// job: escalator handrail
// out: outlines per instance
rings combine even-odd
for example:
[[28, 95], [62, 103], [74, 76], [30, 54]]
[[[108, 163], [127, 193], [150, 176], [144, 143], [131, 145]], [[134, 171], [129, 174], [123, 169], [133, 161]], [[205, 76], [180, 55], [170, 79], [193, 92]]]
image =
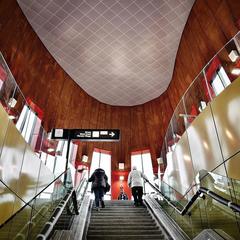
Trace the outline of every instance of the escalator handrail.
[[239, 205], [228, 200], [219, 195], [212, 191], [206, 188], [202, 187], [199, 188], [199, 189], [202, 193], [206, 194], [215, 200], [224, 205], [228, 207], [237, 212], [240, 212], [240, 205]]
[[37, 211], [34, 206], [33, 207], [30, 203], [35, 199], [43, 192], [52, 184], [57, 180], [64, 174], [70, 169], [68, 169], [63, 172], [57, 177], [53, 180], [45, 187], [36, 195], [31, 199], [27, 202], [22, 198], [14, 191], [10, 188], [2, 181], [0, 180], [1, 183], [4, 184], [5, 187], [21, 200], [25, 205], [22, 207], [15, 213], [10, 217], [3, 223], [0, 225], [0, 229], [1, 228], [7, 223], [11, 220], [18, 214], [26, 207], [28, 206], [34, 210]]
[[222, 204], [237, 212], [240, 212], [240, 205], [234, 203], [228, 200], [213, 192], [208, 189], [203, 187], [199, 187], [199, 188], [195, 194], [192, 197], [189, 202], [185, 205], [183, 209], [181, 210], [174, 205], [156, 186], [150, 182], [149, 181], [148, 179], [144, 178], [145, 181], [162, 196], [167, 203], [172, 207], [181, 215], [185, 215], [189, 209], [200, 195], [202, 193], [207, 195], [215, 200], [221, 204]]
[[[63, 211], [70, 199], [72, 197], [75, 214], [77, 215], [79, 214], [78, 209], [79, 209], [77, 199], [77, 193], [82, 190], [81, 189], [83, 186], [84, 182], [88, 181], [84, 178], [83, 178], [78, 187], [77, 190], [73, 189], [72, 189], [68, 192], [64, 198], [58, 205], [54, 211], [49, 221], [47, 222], [46, 223], [42, 230], [40, 234], [38, 234], [36, 239], [39, 240], [47, 240], [50, 235], [54, 227], [61, 215]], [[88, 184], [85, 187], [83, 196], [85, 194]]]
[[181, 214], [181, 210], [180, 210], [166, 197], [155, 185], [151, 183], [148, 179], [144, 178], [145, 182], [146, 182], [155, 190], [161, 195], [168, 204], [172, 207], [180, 214]]
[[[54, 211], [50, 219], [44, 226], [40, 234], [38, 234], [36, 239], [39, 240], [47, 239], [48, 237], [51, 233], [53, 229], [53, 228], [57, 222], [61, 215], [68, 202], [73, 195], [73, 193], [76, 191], [73, 189], [71, 189], [65, 196], [62, 200], [58, 205]], [[74, 200], [76, 198], [72, 198], [74, 202]], [[75, 213], [78, 214], [78, 211]]]
[[[190, 185], [190, 186], [186, 192], [185, 192], [183, 196], [183, 194], [179, 192], [167, 183], [162, 180], [160, 181], [162, 182], [170, 188], [176, 192], [180, 195], [181, 195], [181, 199], [184, 199], [187, 194], [192, 190], [192, 188], [197, 186], [197, 184], [194, 184]], [[208, 175], [203, 176], [205, 177]]]

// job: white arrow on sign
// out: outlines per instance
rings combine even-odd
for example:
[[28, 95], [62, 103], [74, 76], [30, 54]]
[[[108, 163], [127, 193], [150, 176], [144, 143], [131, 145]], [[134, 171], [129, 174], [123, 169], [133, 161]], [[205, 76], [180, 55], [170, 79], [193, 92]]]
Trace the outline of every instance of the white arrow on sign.
[[109, 133], [110, 136], [112, 137], [116, 134], [113, 132]]

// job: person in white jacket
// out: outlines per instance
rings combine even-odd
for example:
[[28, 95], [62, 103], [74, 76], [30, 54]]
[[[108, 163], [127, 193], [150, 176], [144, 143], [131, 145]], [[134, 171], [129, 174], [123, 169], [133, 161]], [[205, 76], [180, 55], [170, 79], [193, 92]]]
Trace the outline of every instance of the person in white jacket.
[[133, 166], [132, 170], [129, 174], [128, 179], [128, 186], [131, 188], [133, 197], [134, 199], [134, 205], [136, 206], [143, 205], [143, 199], [142, 201], [143, 191], [143, 178], [147, 178], [146, 177], [142, 172], [137, 170], [136, 166]]

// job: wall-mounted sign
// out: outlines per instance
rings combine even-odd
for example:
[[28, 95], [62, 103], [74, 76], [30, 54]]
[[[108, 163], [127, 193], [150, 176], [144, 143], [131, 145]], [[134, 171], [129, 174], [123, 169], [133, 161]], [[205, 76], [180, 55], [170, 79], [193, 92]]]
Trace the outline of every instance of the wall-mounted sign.
[[118, 129], [53, 129], [52, 132], [52, 136], [51, 134], [52, 139], [75, 140], [88, 141], [119, 141], [120, 139], [120, 130]]

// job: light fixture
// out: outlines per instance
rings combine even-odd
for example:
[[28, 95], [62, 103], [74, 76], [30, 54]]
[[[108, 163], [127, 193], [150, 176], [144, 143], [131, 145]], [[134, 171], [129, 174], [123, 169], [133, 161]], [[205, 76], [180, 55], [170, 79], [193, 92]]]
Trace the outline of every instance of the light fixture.
[[50, 153], [55, 151], [55, 149], [53, 148], [49, 148], [46, 150]]
[[14, 115], [10, 115], [7, 117], [11, 120], [14, 120], [16, 117]]
[[229, 54], [230, 55], [228, 55], [230, 59], [232, 62], [236, 62], [237, 58], [238, 60], [239, 55], [237, 51], [236, 50], [232, 50]]
[[163, 158], [161, 157], [156, 159], [158, 160], [157, 161], [158, 165], [163, 164]]
[[124, 163], [119, 163], [119, 170], [124, 170]]
[[88, 156], [84, 155], [82, 157], [82, 162], [88, 162]]
[[11, 108], [14, 108], [17, 102], [17, 100], [16, 99], [12, 97], [12, 98], [9, 99], [8, 104]]
[[122, 181], [124, 180], [124, 176], [119, 176], [119, 180]]
[[236, 75], [240, 75], [240, 68], [233, 68], [231, 71], [232, 74]]

